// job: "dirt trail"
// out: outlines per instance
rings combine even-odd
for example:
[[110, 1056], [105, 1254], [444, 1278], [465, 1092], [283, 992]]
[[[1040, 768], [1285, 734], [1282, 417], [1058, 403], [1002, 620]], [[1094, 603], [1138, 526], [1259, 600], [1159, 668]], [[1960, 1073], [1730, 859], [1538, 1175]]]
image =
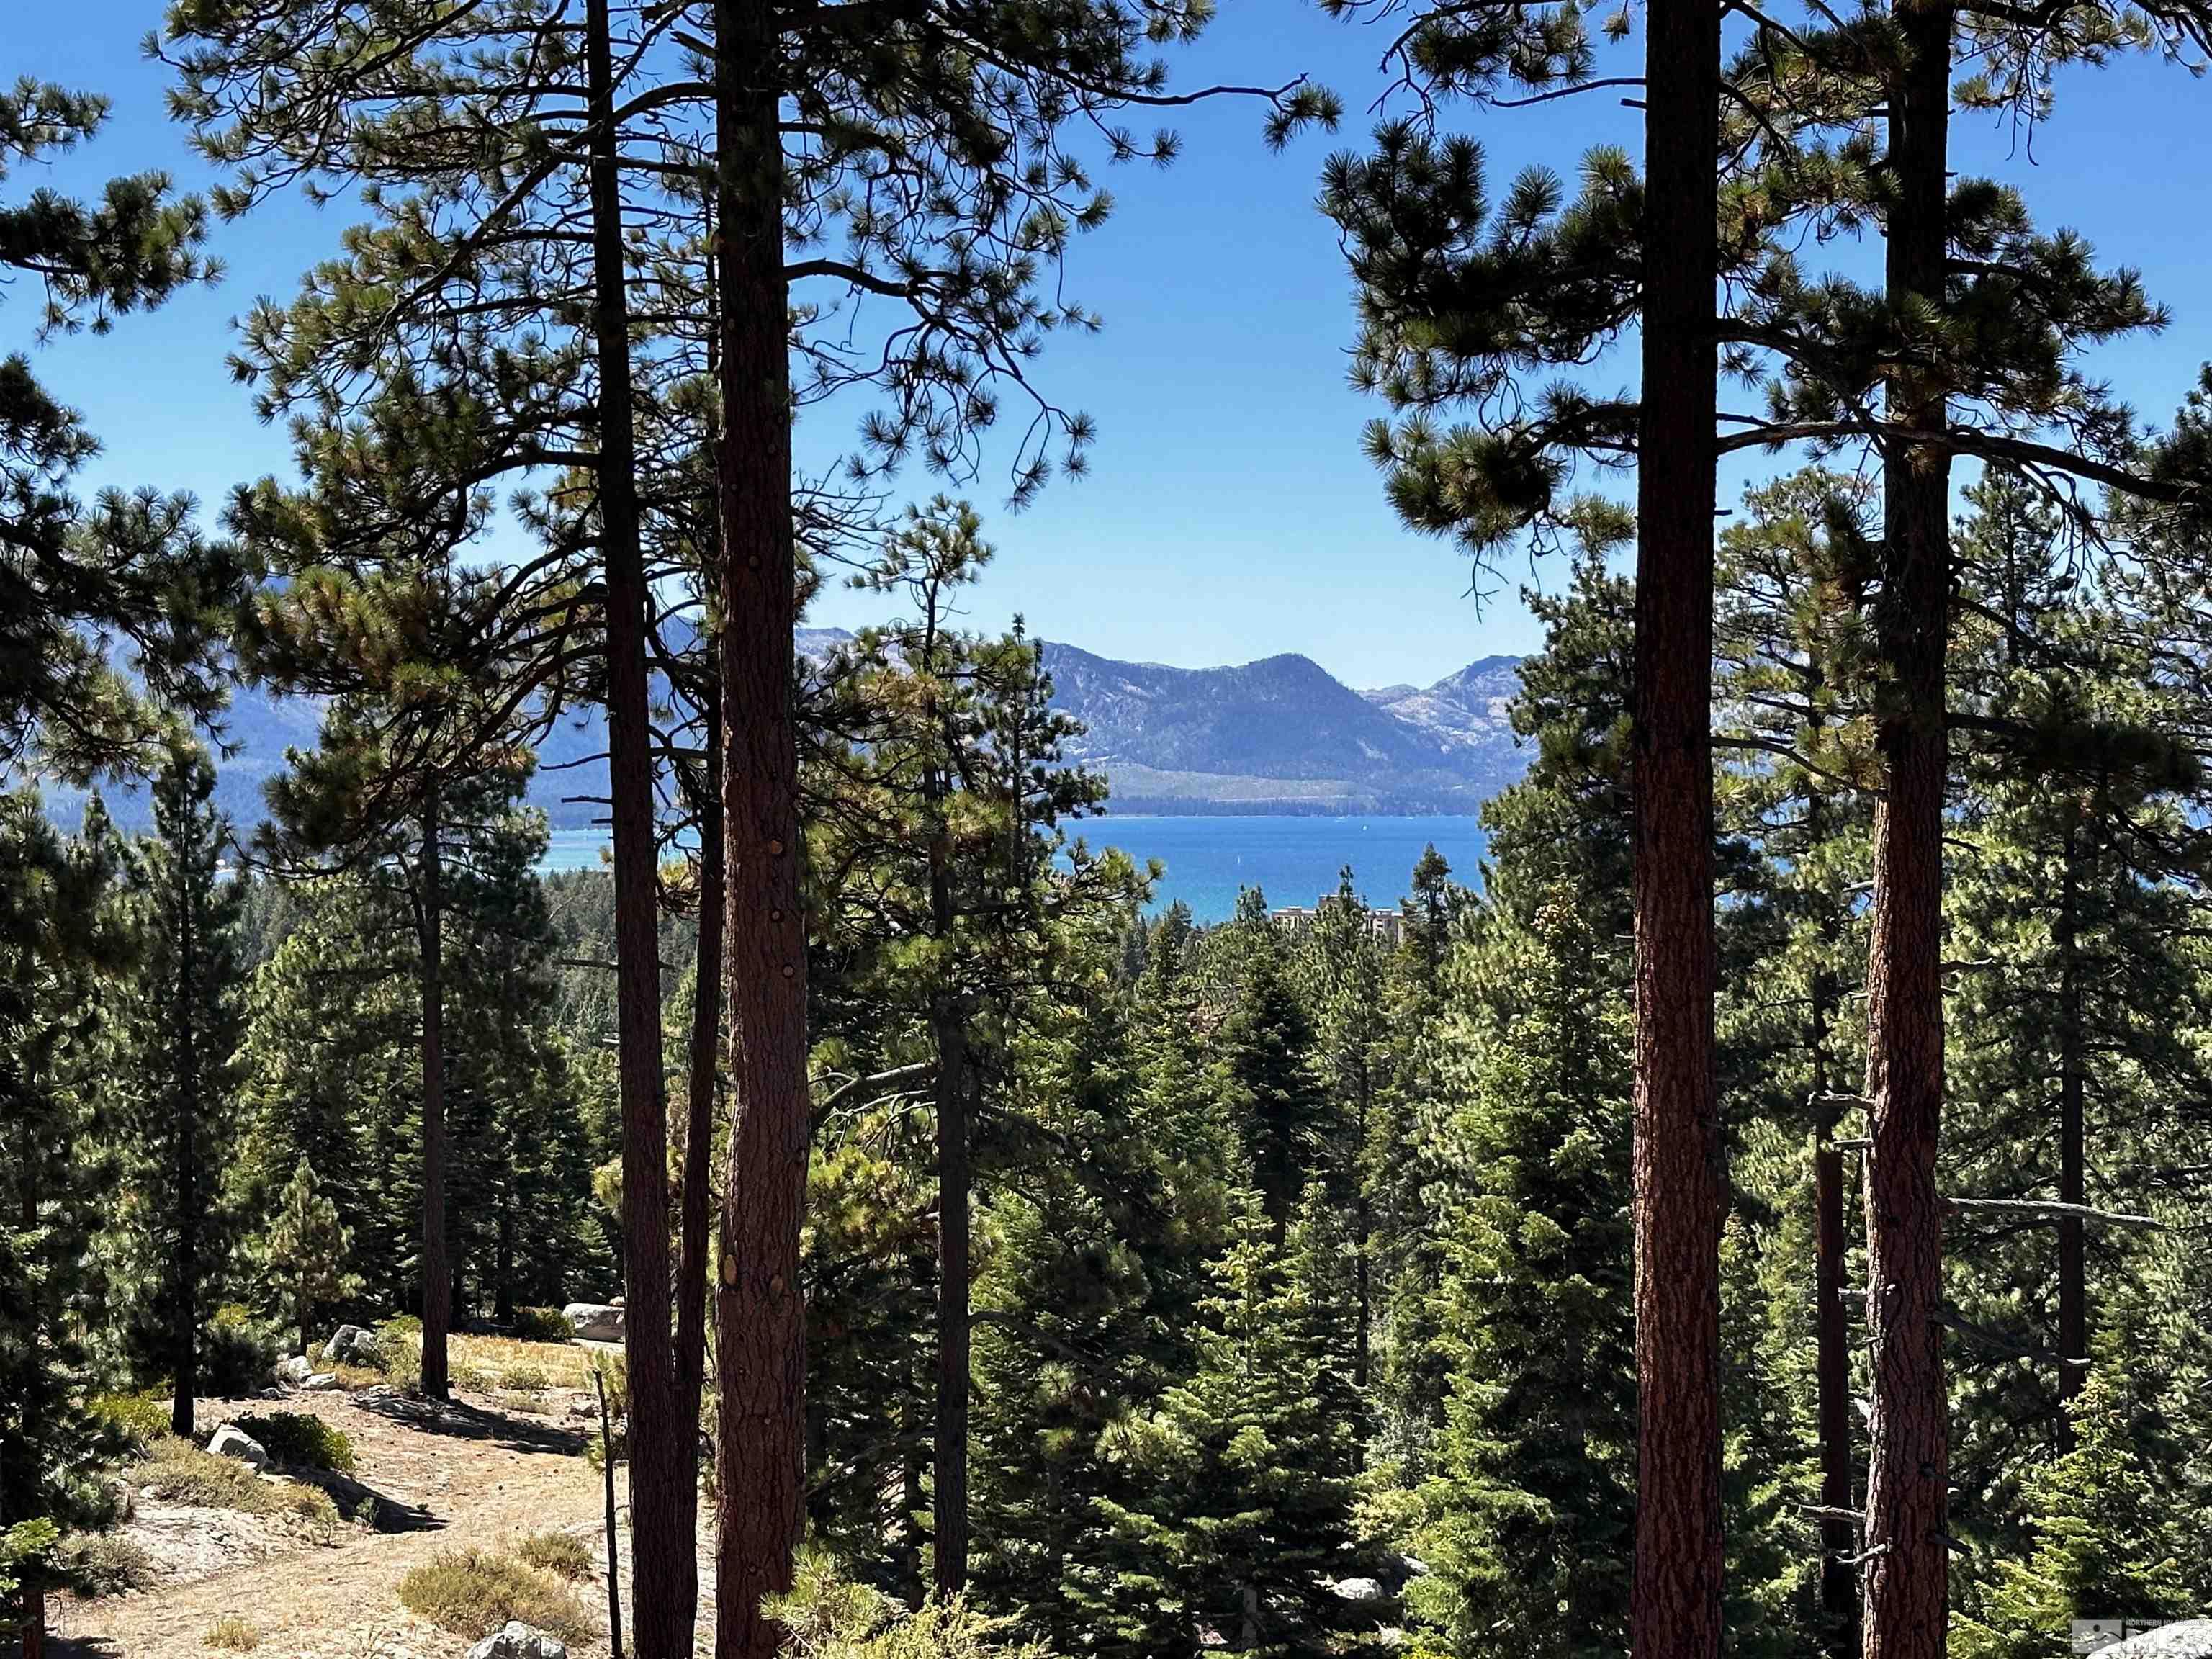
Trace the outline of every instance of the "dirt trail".
[[[383, 1389], [356, 1395], [294, 1394], [275, 1407], [269, 1401], [202, 1401], [199, 1421], [210, 1425], [251, 1409], [312, 1411], [346, 1431], [357, 1454], [356, 1480], [378, 1495], [379, 1532], [343, 1526], [331, 1546], [283, 1535], [268, 1555], [232, 1560], [207, 1577], [174, 1577], [147, 1591], [89, 1602], [59, 1598], [51, 1604], [52, 1654], [67, 1659], [210, 1659], [203, 1638], [218, 1616], [234, 1613], [252, 1622], [261, 1637], [257, 1659], [459, 1659], [470, 1644], [416, 1619], [399, 1604], [396, 1587], [409, 1571], [445, 1548], [498, 1548], [532, 1532], [572, 1529], [599, 1545], [600, 1576], [575, 1588], [603, 1623], [605, 1602], [600, 1479], [581, 1455], [594, 1425], [563, 1415], [578, 1395], [558, 1390], [546, 1400], [548, 1415], [524, 1414], [465, 1396], [441, 1409]], [[605, 1652], [603, 1632], [599, 1642], [570, 1644], [576, 1659], [594, 1659]], [[197, 1511], [214, 1532], [221, 1512]]]

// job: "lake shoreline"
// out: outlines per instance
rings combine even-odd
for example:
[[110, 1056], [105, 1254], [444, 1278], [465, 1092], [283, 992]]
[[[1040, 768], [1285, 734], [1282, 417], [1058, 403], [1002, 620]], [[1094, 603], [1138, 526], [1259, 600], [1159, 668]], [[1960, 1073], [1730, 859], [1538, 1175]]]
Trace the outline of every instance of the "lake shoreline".
[[[1336, 888], [1340, 869], [1349, 864], [1364, 902], [1378, 908], [1395, 904], [1407, 890], [1413, 865], [1432, 843], [1450, 864], [1455, 881], [1477, 887], [1486, 842], [1476, 817], [1463, 814], [1382, 815], [1107, 813], [1071, 823], [1067, 833], [1094, 848], [1117, 847], [1139, 863], [1156, 859], [1164, 866], [1146, 912], [1154, 915], [1181, 901], [1202, 925], [1223, 921], [1233, 915], [1241, 890], [1259, 887], [1271, 908], [1309, 905]], [[555, 830], [541, 873], [596, 868], [607, 842], [603, 830]]]

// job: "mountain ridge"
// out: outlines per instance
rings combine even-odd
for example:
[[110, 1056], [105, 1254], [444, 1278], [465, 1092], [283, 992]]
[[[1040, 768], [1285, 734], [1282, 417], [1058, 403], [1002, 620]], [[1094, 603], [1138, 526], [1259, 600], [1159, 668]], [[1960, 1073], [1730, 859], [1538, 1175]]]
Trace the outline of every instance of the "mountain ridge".
[[[1470, 814], [1524, 769], [1504, 710], [1517, 684], [1517, 657], [1484, 656], [1430, 685], [1354, 690], [1302, 653], [1282, 653], [1242, 664], [1197, 668], [1109, 658], [1064, 641], [1039, 641], [1056, 703], [1087, 729], [1066, 746], [1066, 759], [1105, 772], [1111, 786], [1109, 811], [1121, 814]], [[241, 687], [222, 720], [228, 752], [218, 757], [217, 804], [244, 830], [262, 819], [262, 784], [283, 765], [285, 746], [312, 744], [317, 723], [316, 703]], [[556, 830], [584, 830], [603, 822], [605, 780], [603, 722], [588, 709], [560, 722], [541, 746], [529, 797]], [[142, 787], [103, 791], [118, 823], [143, 829], [150, 815]], [[844, 629], [800, 628], [795, 640], [802, 657], [823, 657], [855, 637]], [[65, 819], [82, 798], [76, 792], [49, 788], [49, 809]]]

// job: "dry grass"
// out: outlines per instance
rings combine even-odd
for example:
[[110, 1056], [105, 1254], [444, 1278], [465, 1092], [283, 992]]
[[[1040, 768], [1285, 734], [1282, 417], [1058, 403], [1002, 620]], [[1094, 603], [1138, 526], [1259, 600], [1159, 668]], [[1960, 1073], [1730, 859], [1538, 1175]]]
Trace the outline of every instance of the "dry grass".
[[[521, 1340], [508, 1337], [464, 1334], [452, 1338], [451, 1359], [456, 1373], [464, 1367], [489, 1375], [516, 1392], [532, 1392], [548, 1388], [590, 1389], [592, 1351], [575, 1345]], [[507, 1379], [520, 1372], [532, 1378], [530, 1388]]]
[[590, 1613], [561, 1578], [517, 1557], [468, 1549], [444, 1552], [408, 1573], [398, 1586], [399, 1599], [410, 1610], [467, 1641], [476, 1641], [514, 1620], [568, 1640], [584, 1640], [596, 1633]]
[[236, 1614], [225, 1614], [216, 1620], [209, 1627], [204, 1638], [204, 1644], [209, 1647], [234, 1652], [251, 1652], [258, 1647], [260, 1639], [258, 1631], [251, 1622]]
[[166, 1435], [150, 1445], [144, 1458], [126, 1473], [131, 1484], [173, 1503], [281, 1518], [301, 1528], [322, 1543], [333, 1540], [340, 1518], [329, 1494], [314, 1486], [261, 1479], [249, 1466], [239, 1460], [215, 1455], [183, 1439]]
[[74, 1533], [64, 1538], [56, 1553], [61, 1577], [88, 1599], [145, 1589], [155, 1582], [159, 1573], [152, 1557], [140, 1543], [120, 1533]]
[[592, 1547], [573, 1533], [548, 1531], [523, 1539], [514, 1547], [514, 1554], [524, 1562], [574, 1583], [591, 1575], [594, 1559]]

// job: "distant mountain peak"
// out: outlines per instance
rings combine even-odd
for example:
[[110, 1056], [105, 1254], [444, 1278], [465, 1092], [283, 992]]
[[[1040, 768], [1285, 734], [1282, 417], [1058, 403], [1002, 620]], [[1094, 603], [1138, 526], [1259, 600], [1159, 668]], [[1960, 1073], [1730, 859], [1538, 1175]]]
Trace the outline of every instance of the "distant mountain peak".
[[[1108, 658], [1060, 641], [1039, 641], [1058, 705], [1086, 728], [1068, 747], [1068, 758], [1108, 774], [1111, 811], [1124, 812], [1469, 813], [1524, 769], [1505, 712], [1517, 685], [1517, 658], [1489, 655], [1424, 689], [1402, 684], [1361, 693], [1346, 687], [1306, 654], [1285, 652], [1236, 665], [1191, 668]], [[262, 781], [281, 765], [286, 746], [310, 746], [315, 738], [317, 705], [241, 687], [226, 718], [227, 736], [237, 745], [219, 769], [218, 801], [245, 831], [263, 817]], [[544, 745], [531, 797], [558, 829], [587, 828], [604, 811], [591, 798], [605, 796], [603, 721], [586, 708], [561, 721]], [[802, 658], [821, 659], [856, 637], [843, 628], [799, 628], [794, 642]], [[149, 815], [143, 790], [109, 792], [110, 805], [125, 827], [138, 827]], [[50, 806], [66, 817], [74, 792], [50, 791]]]

